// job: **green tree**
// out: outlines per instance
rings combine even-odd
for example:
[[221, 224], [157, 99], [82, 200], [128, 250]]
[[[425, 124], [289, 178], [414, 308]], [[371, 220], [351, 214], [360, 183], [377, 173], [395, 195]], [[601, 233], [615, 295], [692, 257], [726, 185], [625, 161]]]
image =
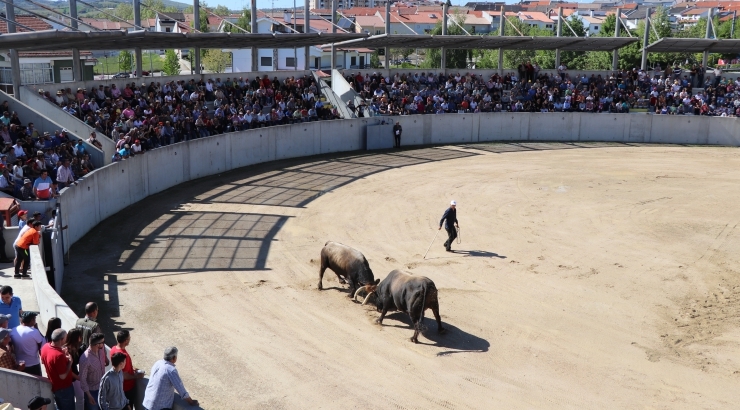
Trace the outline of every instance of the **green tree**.
[[381, 66], [379, 55], [379, 51], [377, 49], [371, 54], [369, 65], [370, 63], [370, 68], [380, 68]]
[[207, 49], [205, 55], [203, 58], [202, 63], [206, 69], [215, 73], [223, 73], [231, 61], [231, 53], [224, 52], [220, 50], [216, 49]]
[[133, 65], [133, 56], [131, 52], [127, 50], [122, 50], [119, 54], [118, 59], [119, 69], [123, 72], [131, 72]]
[[225, 23], [223, 31], [233, 33], [243, 33], [243, 31], [233, 26], [236, 26], [246, 31], [247, 32], [251, 32], [251, 12], [248, 8], [244, 8], [239, 18], [235, 23], [231, 24]]
[[174, 50], [166, 50], [165, 55], [165, 60], [163, 70], [166, 75], [171, 76], [178, 75], [180, 72], [180, 66], [178, 58]]
[[217, 6], [213, 11], [213, 13], [219, 16], [228, 16], [232, 13], [231, 12], [228, 8], [228, 7], [221, 5], [217, 5]]
[[[466, 68], [468, 58], [471, 53], [470, 50], [460, 49], [448, 49], [446, 52], [446, 68]], [[441, 49], [429, 49], [425, 58], [421, 65], [422, 68], [437, 68], [441, 67]], [[465, 35], [460, 26], [464, 25], [464, 16], [460, 15], [454, 15], [449, 18], [455, 19], [458, 24], [451, 24], [447, 30], [447, 35]], [[442, 35], [442, 23], [440, 20], [430, 34], [435, 35]]]
[[114, 10], [112, 14], [119, 18], [127, 20], [133, 20], [134, 17], [132, 4], [128, 3], [119, 3]]

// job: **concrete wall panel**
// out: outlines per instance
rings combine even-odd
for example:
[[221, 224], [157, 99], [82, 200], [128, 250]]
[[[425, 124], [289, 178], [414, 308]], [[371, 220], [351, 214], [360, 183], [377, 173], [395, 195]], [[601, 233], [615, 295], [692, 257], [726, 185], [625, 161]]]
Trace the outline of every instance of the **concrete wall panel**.
[[738, 134], [738, 121], [734, 118], [714, 118], [709, 121], [709, 125], [706, 143], [716, 145], [727, 145], [736, 146], [740, 145], [740, 134]]
[[489, 141], [522, 140], [528, 139], [530, 115], [521, 113], [485, 113], [479, 115], [478, 136], [478, 141], [482, 142]]
[[530, 115], [529, 124], [529, 133], [528, 140], [539, 141], [578, 141], [580, 130], [580, 113], [538, 113]]
[[146, 176], [148, 180], [147, 187], [150, 195], [155, 194], [186, 181], [184, 174], [184, 167], [183, 163], [185, 159], [184, 151], [188, 151], [187, 144], [176, 144], [147, 152], [143, 156], [135, 157], [146, 164]]
[[78, 180], [78, 185], [63, 189], [60, 200], [62, 219], [63, 224], [68, 225], [68, 229], [64, 231], [65, 236], [63, 236], [65, 251], [67, 251], [71, 245], [81, 238], [102, 220], [99, 210], [98, 189], [98, 175], [106, 173], [107, 168], [102, 168], [89, 174], [84, 178]]
[[[471, 114], [444, 114], [440, 115], [427, 115], [428, 119], [431, 123], [431, 144], [452, 143], [468, 143], [477, 141], [477, 135], [478, 129], [477, 122], [473, 120], [475, 116]], [[476, 135], [475, 140], [473, 137], [474, 130]]]
[[651, 115], [652, 122], [649, 142], [655, 143], [694, 144], [702, 144], [706, 143], [708, 127], [707, 120], [711, 120], [714, 118], [695, 116], [680, 116], [658, 115]]
[[100, 221], [104, 220], [130, 205], [132, 203], [128, 186], [129, 182], [129, 169], [132, 165], [130, 163], [142, 159], [137, 157], [112, 164], [109, 166], [101, 169], [99, 173], [94, 174], [98, 189], [98, 200]]
[[194, 179], [203, 177], [226, 171], [231, 169], [231, 152], [230, 141], [231, 139], [229, 135], [217, 135], [212, 137], [197, 139], [188, 143], [189, 165], [189, 173], [190, 179]]
[[629, 114], [603, 114], [599, 115], [589, 114], [582, 114], [580, 117], [580, 124], [579, 141], [624, 141], [626, 135], [629, 135]]
[[276, 159], [284, 159], [315, 155], [320, 153], [320, 141], [321, 124], [317, 122], [296, 124], [292, 126], [279, 127], [275, 134], [276, 148]]
[[626, 139], [622, 142], [646, 142], [650, 138], [652, 123], [652, 115], [632, 114], [627, 117], [629, 124], [629, 128], [627, 132]]
[[148, 188], [148, 161], [144, 158], [134, 158], [134, 161], [128, 161], [129, 168], [127, 172], [129, 172], [129, 195], [132, 204], [145, 198], [150, 195]]
[[362, 122], [357, 120], [350, 120], [348, 121], [323, 121], [319, 122], [321, 128], [320, 133], [320, 153], [327, 153], [351, 151], [364, 149], [364, 140], [362, 130]]

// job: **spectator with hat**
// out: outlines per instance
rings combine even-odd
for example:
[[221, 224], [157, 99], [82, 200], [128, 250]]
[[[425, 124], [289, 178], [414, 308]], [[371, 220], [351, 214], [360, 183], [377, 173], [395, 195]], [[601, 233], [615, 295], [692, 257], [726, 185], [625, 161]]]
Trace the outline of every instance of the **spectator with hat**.
[[175, 346], [165, 349], [163, 359], [156, 362], [151, 370], [149, 381], [146, 388], [143, 403], [146, 410], [163, 410], [172, 408], [174, 401], [174, 391], [177, 391], [180, 396], [192, 406], [198, 406], [198, 401], [191, 398], [184, 386], [175, 365], [177, 360], [178, 350]]
[[39, 355], [41, 349], [45, 342], [45, 338], [36, 327], [36, 321], [37, 313], [28, 311], [23, 313], [20, 325], [12, 329], [10, 335], [17, 361], [25, 364], [24, 372], [30, 374], [42, 377]]
[[[20, 325], [20, 318], [23, 313], [22, 306], [22, 302], [20, 298], [13, 295], [13, 290], [11, 286], [4, 286], [0, 287], [0, 315], [6, 315], [8, 319], [7, 325], [5, 327], [11, 329]], [[0, 323], [2, 323], [2, 318], [0, 318]]]
[[73, 384], [74, 376], [72, 369], [73, 359], [63, 346], [68, 333], [63, 329], [57, 329], [52, 334], [52, 341], [44, 345], [41, 351], [41, 361], [43, 362], [47, 376], [51, 382], [56, 405], [58, 410], [75, 410], [75, 401]]
[[51, 404], [51, 400], [47, 398], [43, 398], [39, 396], [36, 396], [29, 401], [28, 406], [29, 410], [45, 410], [47, 409], [47, 405]]
[[32, 181], [28, 178], [25, 178], [23, 182], [24, 182], [23, 186], [21, 187], [20, 194], [20, 199], [24, 201], [28, 201], [33, 200], [35, 199], [34, 190], [32, 185]]
[[10, 329], [0, 328], [0, 368], [18, 371], [24, 371], [25, 367], [25, 363], [21, 365], [17, 363], [10, 349], [9, 343], [11, 342], [11, 336], [10, 338], [11, 331]]
[[109, 363], [105, 350], [104, 337], [103, 333], [93, 333], [90, 337], [90, 344], [80, 358], [79, 365], [79, 372], [80, 386], [85, 396], [85, 410], [98, 410], [98, 394], [101, 380]]

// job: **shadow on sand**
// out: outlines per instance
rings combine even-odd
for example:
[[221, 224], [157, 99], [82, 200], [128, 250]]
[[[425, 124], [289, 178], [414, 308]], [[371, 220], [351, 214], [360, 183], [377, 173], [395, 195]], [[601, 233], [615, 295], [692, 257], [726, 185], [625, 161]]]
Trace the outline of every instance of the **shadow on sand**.
[[[465, 331], [444, 321], [444, 316], [442, 324], [446, 331], [445, 335], [437, 333], [437, 325], [430, 311], [426, 311], [431, 317], [427, 317], [426, 314], [422, 324], [423, 328], [421, 335], [426, 339], [434, 343], [425, 343], [421, 337], [418, 344], [439, 347], [447, 350], [440, 351], [435, 355], [442, 356], [458, 353], [473, 352], [487, 352], [490, 346], [488, 341]], [[399, 312], [386, 315], [383, 326], [408, 329], [410, 338], [413, 333], [413, 328], [409, 317], [407, 313]], [[406, 325], [390, 324], [386, 323], [390, 319], [403, 322]]]

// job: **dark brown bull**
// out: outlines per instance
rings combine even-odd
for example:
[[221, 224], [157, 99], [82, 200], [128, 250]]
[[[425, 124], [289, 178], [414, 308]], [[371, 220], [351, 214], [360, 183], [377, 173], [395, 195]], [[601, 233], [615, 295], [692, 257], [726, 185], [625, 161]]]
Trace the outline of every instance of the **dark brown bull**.
[[352, 297], [358, 287], [375, 283], [373, 273], [364, 255], [359, 251], [348, 246], [336, 242], [328, 241], [322, 249], [320, 254], [321, 264], [319, 278], [318, 289], [323, 290], [322, 282], [324, 273], [327, 268], [331, 269], [335, 273], [339, 279], [340, 283], [348, 283], [350, 288], [349, 297]]
[[380, 325], [388, 311], [398, 311], [407, 312], [410, 316], [415, 331], [410, 341], [418, 344], [418, 334], [420, 333], [425, 309], [431, 309], [436, 319], [438, 333], [442, 334], [446, 332], [442, 325], [439, 313], [438, 293], [435, 284], [431, 279], [421, 276], [414, 276], [400, 270], [393, 270], [379, 283], [366, 285], [355, 292], [352, 297], [356, 297], [360, 290], [365, 290], [367, 294], [362, 305], [367, 303], [372, 294], [376, 293], [376, 308], [382, 315], [375, 321]]

